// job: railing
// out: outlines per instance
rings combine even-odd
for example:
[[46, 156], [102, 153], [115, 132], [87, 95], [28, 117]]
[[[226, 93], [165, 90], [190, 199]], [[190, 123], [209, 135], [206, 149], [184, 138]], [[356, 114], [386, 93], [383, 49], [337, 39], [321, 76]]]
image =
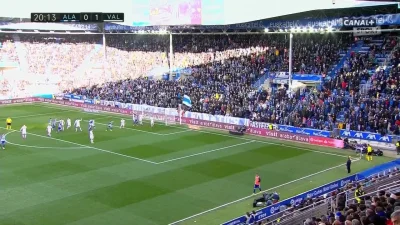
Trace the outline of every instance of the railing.
[[[264, 219], [264, 221], [268, 221], [266, 225], [273, 225], [279, 223], [279, 225], [302, 225], [303, 221], [314, 216], [318, 216], [326, 214], [329, 208], [335, 208], [338, 204], [338, 200], [337, 196], [341, 195], [345, 195], [346, 197], [345, 205], [347, 206], [350, 202], [354, 202], [355, 198], [346, 199], [350, 196], [354, 196], [354, 188], [349, 190], [339, 193], [334, 196], [323, 199], [305, 207], [296, 210], [292, 207], [288, 208], [277, 214], [271, 216]], [[367, 193], [366, 196], [381, 190], [380, 187], [385, 186], [385, 189], [389, 189], [393, 187], [399, 187], [400, 181], [400, 172], [390, 177], [384, 178], [376, 183], [369, 186], [364, 189]], [[373, 175], [369, 177], [377, 176]], [[366, 180], [362, 180], [361, 182]]]
[[[374, 190], [372, 191], [367, 192], [367, 191], [365, 192], [368, 193], [360, 196], [359, 197], [361, 198], [369, 196], [371, 196], [371, 194], [374, 194], [379, 192], [382, 190]], [[356, 199], [354, 198], [350, 198], [352, 199], [348, 199], [346, 202], [347, 204], [352, 203], [356, 203]], [[397, 184], [395, 185], [393, 185], [386, 188], [387, 189], [396, 188], [400, 187]]]
[[382, 190], [387, 188], [388, 186], [392, 186], [394, 184], [399, 185], [400, 188], [400, 179], [391, 183], [386, 184], [379, 187], [378, 186], [378, 190]]

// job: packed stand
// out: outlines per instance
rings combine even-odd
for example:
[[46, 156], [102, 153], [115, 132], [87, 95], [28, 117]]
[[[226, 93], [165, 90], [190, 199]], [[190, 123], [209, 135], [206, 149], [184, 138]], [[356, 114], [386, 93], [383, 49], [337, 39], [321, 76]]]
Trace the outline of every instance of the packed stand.
[[[174, 37], [174, 56], [173, 65], [177, 67], [187, 67], [204, 64], [211, 61], [223, 61], [230, 58], [251, 57], [253, 62], [258, 62], [262, 63], [264, 68], [271, 72], [282, 71], [288, 71], [289, 63], [289, 39], [288, 35], [276, 35], [270, 34], [258, 35], [210, 35], [206, 38], [202, 35], [197, 35], [189, 36], [187, 35]], [[330, 71], [335, 64], [339, 59], [339, 51], [347, 48], [351, 42], [351, 36], [345, 35], [327, 36], [323, 38], [319, 35], [304, 35], [300, 34], [295, 36], [293, 43], [293, 72], [309, 74], [325, 74]]]
[[[322, 90], [314, 90], [307, 94], [292, 113], [288, 121], [284, 121], [284, 124], [327, 130], [332, 130], [336, 128], [363, 131], [376, 132], [382, 134], [399, 134], [400, 117], [399, 114], [400, 101], [399, 76], [399, 49], [394, 49], [389, 68], [385, 70], [376, 63], [375, 56], [392, 49], [397, 43], [395, 38], [386, 37], [382, 45], [369, 44], [370, 48], [366, 54], [360, 54], [352, 52], [349, 57], [344, 63], [344, 67], [337, 72], [336, 76], [324, 83]], [[374, 73], [370, 70], [378, 68]]]
[[[191, 97], [193, 105], [192, 111], [251, 118], [260, 121], [284, 123], [284, 120], [297, 104], [303, 93], [294, 93], [288, 96], [285, 91], [274, 94], [265, 92], [257, 92], [251, 88], [251, 84], [266, 71], [280, 71], [288, 62], [288, 38], [281, 35], [221, 35], [208, 37], [183, 35], [174, 37], [174, 65], [180, 67], [191, 66], [192, 75], [179, 81], [149, 81], [142, 79], [132, 79], [122, 82], [110, 83], [99, 87], [107, 90], [102, 91], [96, 86], [93, 90], [103, 93], [103, 98], [112, 99], [119, 99], [126, 102], [140, 103], [140, 98], [147, 98], [146, 104], [168, 105], [175, 108], [181, 95], [187, 94]], [[107, 39], [107, 64], [119, 74], [135, 73], [139, 76], [155, 64], [159, 65], [167, 62], [168, 58], [162, 56], [166, 40], [158, 37], [148, 43], [143, 40], [123, 39], [133, 37], [128, 35], [120, 35]], [[298, 72], [321, 73], [323, 68], [328, 69], [337, 60], [336, 55], [322, 54], [339, 49], [341, 44], [346, 43], [348, 36], [340, 36], [324, 39], [320, 45], [316, 44], [316, 36], [299, 36], [298, 41], [303, 46], [316, 46], [310, 49], [316, 52], [307, 52], [302, 48], [298, 47], [299, 61]], [[116, 95], [104, 96], [104, 93], [109, 93], [111, 89], [118, 89], [124, 93], [129, 92], [124, 96]], [[128, 77], [133, 78], [138, 76], [117, 76], [113, 75], [111, 80], [121, 80]], [[144, 55], [131, 57], [127, 62], [123, 61], [131, 54], [146, 54], [151, 58], [147, 59]], [[144, 92], [142, 86], [152, 87], [155, 85], [161, 89], [147, 88]], [[161, 57], [150, 55], [158, 51], [161, 53]], [[144, 51], [148, 49], [153, 49], [151, 54]], [[124, 82], [130, 85], [120, 87]], [[143, 59], [151, 64], [143, 63]], [[157, 95], [158, 92], [166, 95]], [[155, 96], [151, 101], [150, 96]], [[160, 103], [167, 99], [166, 103]], [[341, 47], [346, 48], [347, 44]]]
[[90, 52], [94, 50], [96, 44], [100, 43], [101, 39], [101, 35], [49, 35], [37, 34], [33, 35], [29, 34], [21, 34], [19, 35], [22, 51], [26, 53], [25, 56], [28, 66], [28, 73], [33, 74], [50, 74], [65, 77], [72, 76], [74, 72], [83, 62]]
[[18, 56], [15, 45], [14, 41], [11, 35], [5, 34], [0, 34], [0, 62], [18, 62]]

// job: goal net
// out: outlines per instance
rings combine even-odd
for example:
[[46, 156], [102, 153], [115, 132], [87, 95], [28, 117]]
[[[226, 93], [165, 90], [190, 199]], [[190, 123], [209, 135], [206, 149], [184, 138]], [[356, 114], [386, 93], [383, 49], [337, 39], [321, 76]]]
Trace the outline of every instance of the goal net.
[[138, 117], [142, 117], [143, 119], [148, 121], [152, 119], [156, 122], [161, 123], [165, 123], [165, 125], [172, 125], [176, 124], [176, 118], [172, 111], [169, 109], [159, 108], [155, 111], [154, 108], [147, 107], [143, 107], [141, 111], [133, 110], [133, 117], [137, 116]]
[[173, 111], [169, 109], [165, 109], [165, 125], [175, 125], [176, 123], [175, 115], [172, 113]]

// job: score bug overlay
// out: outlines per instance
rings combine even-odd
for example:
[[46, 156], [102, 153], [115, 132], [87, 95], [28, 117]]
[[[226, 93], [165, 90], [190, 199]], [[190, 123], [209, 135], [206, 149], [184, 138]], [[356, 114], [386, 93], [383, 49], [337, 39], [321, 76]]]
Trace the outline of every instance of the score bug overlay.
[[90, 23], [113, 22], [124, 22], [124, 13], [31, 13], [31, 22], [37, 22], [44, 23], [49, 22], [53, 23], [62, 22], [85, 22]]

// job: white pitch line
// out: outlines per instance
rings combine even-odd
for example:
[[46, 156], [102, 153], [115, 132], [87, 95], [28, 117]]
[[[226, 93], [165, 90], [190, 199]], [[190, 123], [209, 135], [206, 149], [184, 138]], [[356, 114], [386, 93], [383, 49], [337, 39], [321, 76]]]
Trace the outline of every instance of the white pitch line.
[[[39, 114], [34, 114], [22, 116], [12, 117], [12, 119], [19, 118], [23, 118], [34, 117], [38, 116], [51, 115], [59, 113], [62, 113], [62, 111], [58, 111], [60, 112], [45, 113]], [[70, 109], [69, 111], [71, 111]], [[3, 119], [2, 117], [1, 119]]]
[[255, 142], [254, 140], [252, 141], [250, 141], [237, 144], [224, 147], [223, 147], [216, 149], [211, 150], [202, 152], [189, 155], [181, 157], [175, 158], [168, 160], [163, 161], [161, 162], [156, 163], [158, 164], [163, 164], [165, 163], [179, 160], [191, 157], [206, 154], [212, 152], [214, 152], [222, 150], [239, 146]]
[[[332, 153], [321, 151], [311, 149], [307, 148], [299, 147], [288, 145], [271, 142], [258, 140], [249, 138], [239, 137], [236, 136], [219, 133], [208, 131], [191, 129], [187, 129], [189, 130], [196, 132], [211, 134], [215, 135], [228, 137], [236, 139], [246, 140], [248, 141], [252, 140], [256, 142], [267, 144], [274, 145], [282, 146], [290, 148], [303, 150], [318, 153], [323, 154], [336, 156], [340, 157], [347, 158], [348, 156]], [[286, 140], [270, 137], [264, 137], [267, 138], [275, 139], [277, 140], [284, 141]], [[186, 129], [187, 128], [183, 128], [176, 126], [172, 126], [174, 127], [184, 129]], [[216, 129], [221, 130], [223, 129], [213, 128], [209, 128], [212, 129]], [[304, 143], [302, 144], [306, 144], [308, 143]]]
[[[155, 162], [151, 161], [135, 157], [118, 153], [102, 149], [91, 146], [84, 145], [77, 143], [64, 140], [51, 137], [41, 135], [33, 133], [27, 133], [34, 136], [36, 136], [41, 137], [58, 141], [66, 143], [68, 143], [92, 149], [100, 151], [105, 152], [116, 155], [141, 161], [153, 164], [158, 164]], [[7, 129], [5, 128], [4, 128], [0, 127], [2, 129]], [[14, 130], [12, 131], [16, 131], [18, 130]]]
[[[175, 125], [168, 125], [170, 126], [178, 129], [182, 129], [186, 131], [191, 131], [210, 134], [221, 136], [229, 137], [231, 138], [244, 140], [249, 141], [253, 140], [257, 142], [262, 143], [273, 145], [283, 146], [289, 148], [298, 149], [317, 153], [322, 154], [335, 156], [340, 157], [347, 158], [348, 156], [333, 153], [315, 150], [308, 148], [294, 146], [276, 143], [272, 142], [264, 141], [248, 138], [234, 136], [226, 134], [219, 133], [208, 131], [191, 129], [189, 128], [182, 127]], [[285, 140], [272, 137], [265, 137], [265, 138], [278, 140], [282, 141], [286, 141]], [[48, 106], [44, 106], [44, 107], [55, 108], [61, 110], [66, 110], [66, 109]], [[210, 128], [210, 129], [223, 130], [223, 129], [214, 128]], [[167, 135], [169, 134], [164, 134], [156, 133], [159, 135]], [[102, 112], [105, 113], [113, 113], [111, 112]], [[62, 106], [65, 107], [70, 107], [68, 106]], [[116, 118], [118, 117], [114, 117], [112, 118]], [[304, 143], [302, 144], [306, 144], [308, 143]], [[120, 114], [123, 116], [125, 115]], [[165, 124], [160, 123], [163, 125]]]
[[165, 136], [177, 134], [187, 132], [193, 131], [190, 129], [189, 130], [185, 130], [169, 133], [163, 134], [161, 134]]
[[[6, 139], [6, 143], [12, 145], [23, 147], [26, 147], [40, 149], [77, 149], [88, 148], [86, 147], [54, 147], [38, 146], [26, 145], [14, 143], [7, 140]], [[16, 132], [14, 129], [13, 131], [6, 133], [5, 136], [6, 136], [11, 133]]]
[[[198, 216], [208, 213], [235, 203], [254, 197], [254, 195], [250, 195], [233, 201], [213, 208], [196, 214], [177, 221], [173, 222], [167, 225], [175, 225], [179, 223]], [[340, 164], [340, 165], [329, 168], [326, 169], [300, 178], [299, 178], [283, 184], [267, 189], [260, 192], [257, 194], [263, 193], [288, 185], [319, 174], [347, 165], [345, 164]], [[361, 159], [357, 159], [352, 162], [360, 161], [359, 160]]]

